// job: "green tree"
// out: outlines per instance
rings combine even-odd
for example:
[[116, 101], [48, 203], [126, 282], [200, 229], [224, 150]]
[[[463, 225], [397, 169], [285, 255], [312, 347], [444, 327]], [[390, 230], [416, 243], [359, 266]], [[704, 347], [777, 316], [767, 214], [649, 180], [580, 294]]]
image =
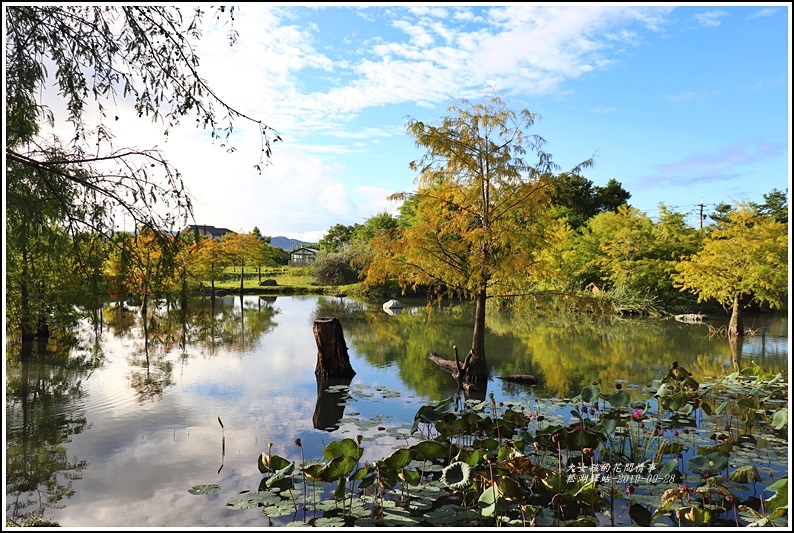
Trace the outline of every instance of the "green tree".
[[655, 222], [644, 213], [627, 205], [620, 206], [616, 212], [606, 211], [591, 218], [578, 234], [569, 239], [569, 247], [556, 254], [562, 261], [563, 277], [575, 281], [580, 289], [592, 283], [600, 290], [620, 291], [633, 301], [649, 303], [658, 308], [681, 304], [681, 294], [673, 288], [673, 276], [676, 262], [683, 256], [692, 254], [698, 250], [700, 241], [697, 231], [685, 223], [685, 215], [671, 211], [661, 203], [659, 220]]
[[[547, 217], [547, 199], [539, 178], [557, 168], [543, 148], [545, 142], [540, 136], [527, 133], [538, 116], [526, 110], [517, 113], [507, 108], [501, 97], [495, 95], [481, 103], [473, 104], [466, 100], [456, 101], [439, 127], [413, 119], [409, 120], [407, 127], [417, 146], [427, 150], [422, 159], [411, 163], [410, 168], [418, 172], [416, 192], [393, 194], [392, 199], [413, 198], [416, 204], [415, 223], [407, 228], [379, 232], [372, 241], [374, 256], [366, 271], [367, 281], [381, 283], [391, 276], [397, 276], [403, 288], [424, 284], [475, 300], [475, 312], [471, 348], [456, 376], [466, 385], [484, 385], [488, 372], [484, 342], [487, 298], [509, 285], [509, 279], [525, 275], [532, 262], [532, 251], [543, 243], [536, 222]], [[532, 165], [523, 159], [528, 152], [537, 154], [537, 161]], [[593, 162], [588, 160], [571, 171], [575, 173]]]
[[616, 180], [612, 179], [604, 186], [594, 186], [592, 181], [579, 174], [563, 173], [557, 175], [548, 175], [543, 177], [543, 181], [547, 184], [552, 203], [552, 215], [556, 218], [563, 218], [575, 229], [581, 227], [591, 218], [599, 213], [609, 211], [616, 212], [619, 206], [626, 204], [631, 195]]
[[339, 251], [342, 246], [351, 242], [353, 235], [354, 227], [342, 224], [334, 224], [319, 241], [320, 250], [331, 253]]
[[357, 241], [361, 241], [367, 243], [371, 241], [379, 231], [396, 229], [398, 225], [397, 219], [388, 212], [384, 211], [368, 218], [363, 224], [354, 225], [352, 240]]
[[718, 222], [716, 227], [705, 236], [702, 249], [677, 263], [676, 286], [683, 291], [690, 291], [698, 296], [698, 301], [713, 300], [732, 309], [728, 330], [729, 337], [744, 335], [742, 309], [751, 302], [767, 303], [774, 308], [780, 308], [787, 299], [789, 285], [788, 272], [788, 226], [768, 216], [758, 215], [750, 204], [738, 204], [728, 213], [727, 220]]
[[759, 215], [770, 216], [775, 220], [784, 224], [788, 223], [788, 216], [789, 204], [787, 198], [787, 194], [788, 190], [782, 191], [775, 188], [770, 193], [763, 194], [764, 204], [751, 204], [756, 210]]
[[[140, 6], [105, 5], [97, 6], [20, 4], [5, 7], [5, 56], [6, 142], [7, 218], [6, 241], [19, 258], [34, 253], [16, 248], [34, 243], [26, 235], [25, 221], [37, 221], [44, 228], [58, 228], [73, 236], [89, 231], [110, 239], [120, 212], [132, 219], [135, 228], [149, 227], [157, 238], [166, 239], [166, 230], [182, 226], [192, 215], [192, 202], [180, 175], [159, 150], [117, 147], [110, 125], [120, 119], [116, 107], [121, 100], [131, 103], [139, 117], [165, 125], [165, 136], [184, 119], [193, 118], [226, 147], [236, 122], [242, 120], [257, 125], [263, 144], [257, 168], [269, 161], [272, 142], [280, 140], [278, 134], [265, 124], [242, 113], [219, 98], [201, 77], [194, 44], [200, 38], [205, 11], [200, 6], [184, 15], [182, 8], [158, 5]], [[6, 316], [18, 320], [13, 327], [28, 339], [31, 327], [22, 323], [36, 313], [29, 301], [13, 305], [12, 309], [29, 308], [26, 312]], [[41, 135], [43, 124], [71, 123], [75, 133], [65, 140]], [[60, 106], [46, 107], [40, 96], [52, 86], [64, 103], [65, 114], [57, 112]], [[11, 295], [22, 302], [29, 288], [15, 287]], [[232, 22], [235, 10], [220, 7], [217, 19], [223, 14]], [[25, 278], [25, 271], [12, 271], [14, 281]], [[13, 266], [24, 269], [27, 262], [18, 260]], [[41, 301], [59, 298], [54, 292]], [[237, 37], [232, 28], [229, 35], [231, 43]], [[161, 250], [170, 250], [164, 239]]]

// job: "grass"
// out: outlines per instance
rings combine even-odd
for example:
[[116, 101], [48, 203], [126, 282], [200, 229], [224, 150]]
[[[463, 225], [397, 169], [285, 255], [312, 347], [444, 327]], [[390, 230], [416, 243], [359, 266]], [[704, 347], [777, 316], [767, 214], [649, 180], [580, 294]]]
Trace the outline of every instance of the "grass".
[[[261, 274], [261, 280], [275, 280], [276, 285], [260, 285], [260, 274], [255, 270], [246, 270], [243, 281], [243, 292], [249, 294], [289, 295], [294, 294], [315, 294], [334, 295], [342, 293], [347, 294], [363, 294], [367, 291], [362, 283], [336, 286], [324, 286], [317, 283], [308, 267], [279, 267], [277, 268], [263, 268]], [[228, 267], [220, 280], [215, 280], [215, 290], [226, 290], [232, 292], [238, 292], [240, 288], [240, 272], [232, 267]], [[203, 285], [209, 288], [209, 281], [204, 281]]]

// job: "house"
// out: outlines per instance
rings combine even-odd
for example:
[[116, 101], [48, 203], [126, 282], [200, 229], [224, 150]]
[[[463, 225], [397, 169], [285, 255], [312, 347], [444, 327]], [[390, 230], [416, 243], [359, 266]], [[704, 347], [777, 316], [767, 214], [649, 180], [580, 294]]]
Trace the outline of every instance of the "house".
[[313, 264], [316, 259], [316, 254], [320, 251], [316, 248], [301, 246], [290, 252], [289, 265], [292, 266], [303, 266]]
[[198, 234], [199, 237], [208, 237], [220, 241], [223, 236], [229, 233], [235, 234], [235, 232], [226, 228], [219, 228], [207, 225], [189, 225], [180, 231], [180, 235], [184, 235], [189, 234], [194, 235]]

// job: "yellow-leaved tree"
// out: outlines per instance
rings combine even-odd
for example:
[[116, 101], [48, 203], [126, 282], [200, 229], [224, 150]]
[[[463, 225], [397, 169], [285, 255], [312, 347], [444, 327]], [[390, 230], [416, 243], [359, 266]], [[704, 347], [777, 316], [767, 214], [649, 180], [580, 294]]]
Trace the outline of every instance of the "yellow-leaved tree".
[[[366, 282], [379, 283], [396, 278], [402, 288], [423, 286], [435, 289], [440, 294], [464, 297], [476, 302], [471, 349], [462, 364], [432, 358], [438, 364], [451, 372], [468, 389], [487, 382], [488, 372], [484, 339], [487, 298], [495, 295], [508, 293], [514, 285], [511, 281], [531, 275], [537, 250], [544, 245], [544, 227], [552, 222], [548, 216], [548, 199], [541, 176], [547, 176], [559, 167], [543, 149], [545, 139], [527, 132], [538, 117], [526, 109], [517, 113], [509, 109], [499, 95], [493, 95], [479, 103], [460, 100], [453, 103], [440, 125], [433, 126], [411, 118], [406, 126], [417, 146], [427, 151], [422, 158], [409, 164], [418, 175], [416, 192], [393, 194], [391, 199], [409, 201], [411, 208], [411, 222], [403, 227], [377, 233], [371, 244], [373, 256], [365, 271]], [[589, 158], [569, 172], [576, 173], [593, 163]], [[535, 156], [533, 163], [524, 159], [529, 155]]]
[[716, 300], [719, 304], [733, 308], [727, 332], [730, 337], [744, 335], [742, 308], [751, 302], [767, 303], [773, 308], [779, 308], [787, 298], [789, 286], [788, 266], [788, 226], [770, 216], [760, 215], [750, 204], [740, 203], [727, 214], [705, 238], [702, 249], [688, 258], [677, 263], [676, 286], [682, 291], [688, 290], [697, 295], [699, 301]]
[[263, 254], [264, 243], [255, 233], [229, 233], [224, 236], [221, 242], [223, 251], [230, 257], [230, 263], [236, 267], [240, 266], [240, 295], [243, 295], [245, 271], [245, 266], [258, 264]]

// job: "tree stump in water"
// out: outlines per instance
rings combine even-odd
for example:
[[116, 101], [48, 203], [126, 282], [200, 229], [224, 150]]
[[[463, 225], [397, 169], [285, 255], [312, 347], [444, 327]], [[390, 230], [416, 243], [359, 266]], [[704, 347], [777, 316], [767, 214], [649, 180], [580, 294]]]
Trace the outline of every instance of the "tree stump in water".
[[320, 377], [351, 378], [356, 374], [350, 364], [347, 348], [340, 322], [335, 317], [321, 317], [314, 321], [313, 329], [318, 351], [315, 375]]

